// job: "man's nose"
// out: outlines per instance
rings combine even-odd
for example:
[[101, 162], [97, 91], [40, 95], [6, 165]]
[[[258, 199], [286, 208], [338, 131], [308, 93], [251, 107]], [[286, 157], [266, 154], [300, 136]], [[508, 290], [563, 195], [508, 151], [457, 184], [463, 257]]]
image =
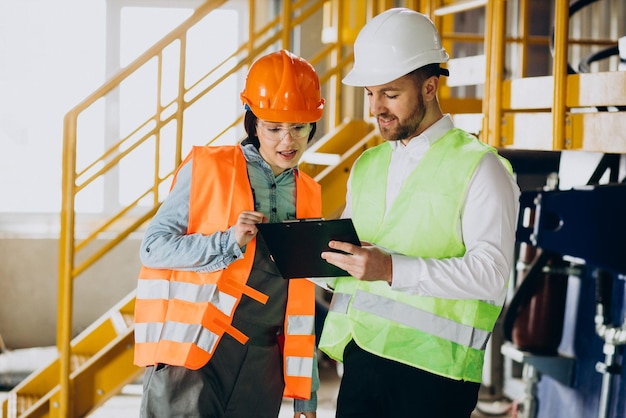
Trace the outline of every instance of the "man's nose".
[[371, 96], [369, 101], [370, 109], [371, 114], [375, 116], [379, 114], [384, 113], [384, 105], [382, 100], [377, 98], [373, 96]]

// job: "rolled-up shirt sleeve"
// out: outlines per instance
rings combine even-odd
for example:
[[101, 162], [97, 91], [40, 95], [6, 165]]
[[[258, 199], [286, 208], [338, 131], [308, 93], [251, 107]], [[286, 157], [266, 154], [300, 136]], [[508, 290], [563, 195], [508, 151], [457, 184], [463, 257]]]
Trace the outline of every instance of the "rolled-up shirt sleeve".
[[189, 213], [189, 205], [192, 161], [188, 161], [178, 172], [176, 182], [168, 195], [147, 227], [140, 248], [140, 258], [143, 265], [151, 268], [203, 272], [210, 272], [225, 268], [234, 261], [244, 256], [236, 241], [231, 227], [225, 231], [217, 231], [208, 235], [198, 233], [188, 234], [187, 229]]

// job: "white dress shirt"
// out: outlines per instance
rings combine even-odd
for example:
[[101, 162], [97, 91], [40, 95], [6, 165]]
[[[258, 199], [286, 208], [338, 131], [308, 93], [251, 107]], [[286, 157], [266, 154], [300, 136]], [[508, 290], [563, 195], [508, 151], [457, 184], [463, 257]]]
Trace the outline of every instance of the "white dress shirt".
[[[513, 264], [515, 239], [520, 190], [515, 180], [508, 172], [495, 154], [487, 153], [481, 160], [469, 185], [457, 230], [460, 238], [465, 243], [466, 253], [461, 257], [443, 259], [419, 258], [392, 253], [392, 289], [425, 296], [458, 299], [477, 299], [503, 302], [506, 295], [506, 288]], [[446, 115], [417, 137], [412, 138], [406, 146], [399, 141], [390, 141], [393, 150], [388, 175], [386, 207], [390, 207], [408, 176], [418, 165], [431, 145], [454, 127], [450, 115]], [[345, 210], [341, 217], [351, 218], [351, 192], [349, 179]]]

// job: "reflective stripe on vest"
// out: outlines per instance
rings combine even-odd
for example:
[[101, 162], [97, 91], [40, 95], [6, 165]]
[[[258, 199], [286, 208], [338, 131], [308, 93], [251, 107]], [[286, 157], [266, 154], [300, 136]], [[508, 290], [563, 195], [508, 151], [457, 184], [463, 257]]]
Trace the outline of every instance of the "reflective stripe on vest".
[[[382, 357], [423, 369], [450, 378], [481, 382], [485, 348], [504, 301], [459, 300], [419, 296], [393, 290], [384, 282], [362, 282], [350, 277], [336, 279], [333, 298], [323, 331], [319, 347], [332, 358], [342, 361], [344, 347], [352, 338], [364, 349]], [[435, 258], [462, 257], [466, 249], [457, 232], [463, 200], [472, 175], [484, 153], [496, 151], [462, 131], [454, 128], [443, 138], [431, 145], [420, 164], [409, 176], [402, 187], [413, 193], [401, 193], [389, 208], [385, 207], [388, 167], [391, 156], [391, 146], [385, 143], [364, 152], [355, 166], [352, 175], [352, 197], [353, 219], [360, 239], [408, 256]], [[421, 240], [407, 240], [406, 236], [429, 237]]]
[[[135, 306], [135, 364], [144, 366], [162, 363], [198, 369], [209, 361], [225, 331], [244, 344], [248, 338], [232, 326], [232, 318], [243, 294], [264, 304], [267, 300], [266, 295], [246, 285], [252, 266], [257, 240], [253, 240], [247, 246], [243, 258], [235, 261], [225, 269], [210, 273], [201, 273], [173, 270], [142, 268], [139, 276]], [[246, 161], [239, 146], [194, 147], [181, 166], [191, 160], [192, 164], [188, 233], [210, 234], [216, 231], [224, 231], [235, 223], [240, 212], [254, 208], [252, 193], [247, 177]], [[285, 396], [301, 399], [310, 399], [315, 337], [314, 333], [315, 285], [305, 280], [289, 280], [285, 320], [284, 358]], [[321, 188], [308, 176], [299, 172], [296, 176], [296, 215], [303, 218], [321, 217]], [[222, 205], [215, 201], [217, 195], [224, 200]]]
[[170, 282], [166, 280], [140, 280], [138, 282], [136, 293], [138, 299], [176, 299], [194, 303], [209, 302], [228, 315], [232, 314], [236, 299], [228, 294], [218, 292], [216, 284], [196, 284], [180, 282]]
[[142, 323], [136, 324], [137, 335], [144, 337], [142, 340], [136, 339], [136, 343], [157, 343], [160, 339], [181, 343], [185, 343], [189, 341], [194, 341], [199, 348], [207, 352], [213, 352], [218, 340], [218, 335], [203, 327], [199, 324], [187, 324], [168, 321], [164, 323]]
[[[314, 322], [315, 306], [315, 284], [307, 280], [291, 279], [289, 283], [287, 305], [284, 327], [285, 333], [285, 343], [283, 349], [283, 366], [285, 377], [285, 383], [284, 396], [299, 399], [310, 399], [313, 366], [313, 356], [315, 348]], [[295, 295], [309, 295], [304, 297]]]
[[[423, 332], [460, 344], [479, 350], [484, 350], [491, 335], [491, 332], [474, 328], [468, 325], [458, 323], [451, 320], [389, 298], [357, 290], [352, 307], [354, 309], [369, 313]], [[351, 294], [341, 293], [335, 293], [330, 311], [347, 315]]]

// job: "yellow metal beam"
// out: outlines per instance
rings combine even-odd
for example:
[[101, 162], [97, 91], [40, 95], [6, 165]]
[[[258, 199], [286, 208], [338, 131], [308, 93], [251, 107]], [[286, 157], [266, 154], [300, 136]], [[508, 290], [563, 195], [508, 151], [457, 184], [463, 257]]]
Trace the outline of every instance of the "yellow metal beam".
[[569, 28], [569, 0], [556, 0], [556, 4], [554, 38], [554, 60], [553, 69], [554, 81], [552, 115], [553, 115], [553, 150], [559, 150], [565, 148], [565, 120], [566, 116], [567, 74], [568, 40]]
[[453, 114], [466, 114], [470, 113], [472, 114], [476, 113], [478, 114], [482, 113], [482, 105], [483, 101], [479, 98], [453, 98], [449, 97], [440, 99], [441, 108], [443, 112]]
[[490, 91], [490, 96], [488, 105], [490, 122], [490, 128], [489, 132], [491, 136], [487, 138], [489, 144], [498, 147], [502, 143], [501, 134], [502, 102], [502, 86], [505, 68], [504, 67], [506, 20], [506, 2], [501, 0], [493, 0], [488, 3], [492, 9], [491, 22], [487, 22], [488, 25], [493, 25], [488, 47], [491, 51], [490, 56], [491, 62], [487, 62], [490, 67], [488, 85], [486, 86]]

